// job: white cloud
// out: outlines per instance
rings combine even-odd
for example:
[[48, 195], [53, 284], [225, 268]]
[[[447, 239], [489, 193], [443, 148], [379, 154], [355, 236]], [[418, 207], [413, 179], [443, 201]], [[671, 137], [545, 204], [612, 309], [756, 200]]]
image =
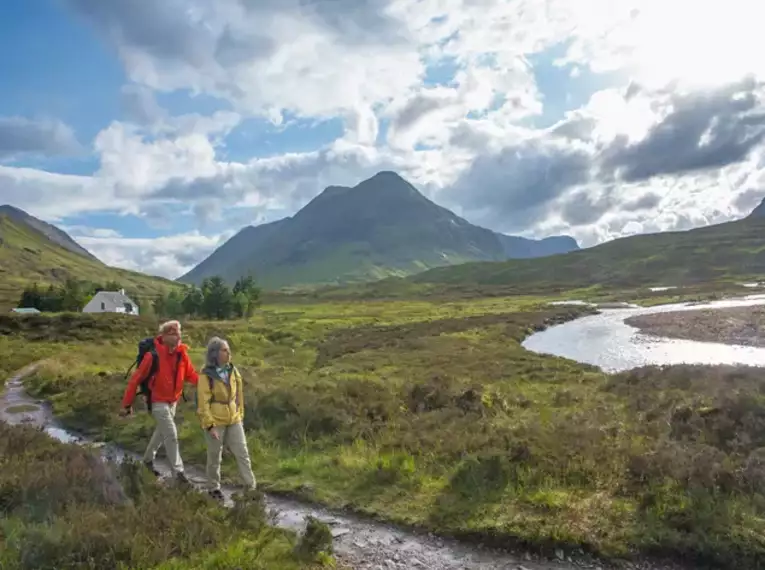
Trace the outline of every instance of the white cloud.
[[106, 264], [171, 278], [175, 278], [185, 273], [231, 236], [231, 232], [210, 236], [205, 236], [196, 231], [187, 233], [156, 238], [128, 238], [109, 236], [78, 237], [77, 241]]
[[[414, 44], [392, 30], [402, 28], [402, 22], [385, 15], [383, 9], [362, 7], [358, 9], [348, 0], [332, 3], [289, 0], [253, 2], [233, 0], [169, 0], [160, 4], [127, 0], [118, 5], [94, 0], [69, 0], [68, 4], [93, 23], [117, 48], [129, 75], [134, 82], [160, 90], [188, 88], [209, 93], [230, 100], [240, 112], [277, 117], [282, 109], [307, 117], [336, 115], [389, 99], [417, 84], [424, 69]], [[369, 23], [385, 35], [370, 43], [363, 40], [375, 37], [375, 29], [363, 29]]]
[[201, 132], [193, 132], [147, 141], [138, 129], [128, 124], [115, 122], [107, 128], [99, 133], [94, 144], [96, 151], [100, 154], [101, 166], [95, 177], [114, 187], [118, 196], [138, 198], [159, 188], [174, 177], [190, 181], [197, 178], [215, 176], [224, 167], [216, 162], [214, 146], [206, 134]]
[[[168, 206], [194, 214], [201, 231], [228, 215], [230, 205], [253, 208], [263, 219], [292, 213], [328, 185], [352, 185], [382, 169], [397, 170], [440, 203], [496, 230], [529, 235], [568, 232], [588, 245], [630, 233], [689, 227], [739, 216], [765, 195], [764, 63], [758, 55], [765, 42], [756, 28], [764, 9], [743, 0], [710, 1], [606, 0], [187, 0], [103, 2], [99, 0], [66, 0], [66, 4], [88, 21], [118, 53], [130, 81], [121, 94], [130, 123], [115, 121], [101, 131], [92, 144], [101, 164], [93, 176], [76, 176], [0, 166], [0, 192], [5, 200], [50, 220], [77, 212], [112, 210], [140, 215], [155, 225], [167, 224]], [[345, 135], [326, 146], [304, 152], [229, 161], [222, 159], [226, 135], [248, 116], [261, 116], [282, 125], [286, 113], [307, 118], [341, 117]], [[549, 99], [566, 99], [547, 84], [539, 84], [531, 62], [553, 58], [581, 80], [588, 72], [610, 71], [619, 86], [594, 93], [586, 105], [570, 111], [549, 129], [532, 127]], [[93, 250], [117, 264], [178, 275], [186, 265], [166, 251], [176, 247], [95, 234]], [[157, 104], [154, 92], [178, 89], [219, 97], [232, 111], [177, 116]], [[186, 233], [175, 240], [200, 254], [220, 237]]]
[[60, 228], [75, 238], [120, 238], [123, 236], [117, 231], [110, 228], [96, 228], [80, 225], [59, 225]]
[[56, 219], [79, 213], [95, 212], [113, 207], [118, 208], [121, 204], [114, 196], [112, 189], [108, 186], [100, 186], [95, 178], [87, 176], [68, 175], [48, 172], [31, 168], [10, 167], [0, 165], [0, 202], [9, 203], [25, 210], [32, 215], [48, 219]]

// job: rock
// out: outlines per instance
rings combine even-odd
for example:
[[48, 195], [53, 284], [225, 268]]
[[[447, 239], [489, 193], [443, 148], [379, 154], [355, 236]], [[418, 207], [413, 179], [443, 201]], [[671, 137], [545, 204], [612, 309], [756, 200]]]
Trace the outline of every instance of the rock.
[[341, 528], [336, 528], [332, 529], [331, 533], [333, 538], [337, 538], [341, 536], [343, 536], [351, 532], [351, 529], [343, 527], [339, 527]]

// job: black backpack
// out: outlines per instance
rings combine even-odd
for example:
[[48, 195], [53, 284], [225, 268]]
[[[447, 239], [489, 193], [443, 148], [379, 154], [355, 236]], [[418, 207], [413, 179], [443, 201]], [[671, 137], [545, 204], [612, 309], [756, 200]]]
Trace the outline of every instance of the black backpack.
[[[137, 344], [138, 351], [136, 359], [131, 365], [127, 371], [125, 377], [126, 380], [134, 366], [139, 367], [146, 354], [150, 353], [152, 357], [152, 363], [148, 374], [141, 380], [137, 394], [144, 396], [146, 403], [147, 411], [151, 412], [151, 391], [149, 387], [149, 383], [151, 379], [157, 372], [159, 363], [153, 337], [146, 337]], [[182, 356], [180, 352], [177, 353], [177, 364], [179, 364]], [[186, 400], [185, 393], [181, 393], [185, 402]]]

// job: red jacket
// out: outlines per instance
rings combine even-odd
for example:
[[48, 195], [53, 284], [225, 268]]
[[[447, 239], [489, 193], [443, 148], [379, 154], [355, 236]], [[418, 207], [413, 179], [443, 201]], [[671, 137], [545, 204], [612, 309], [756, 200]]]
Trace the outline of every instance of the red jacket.
[[[173, 403], [178, 401], [182, 394], [184, 381], [196, 385], [198, 381], [198, 374], [189, 358], [186, 345], [181, 343], [172, 353], [162, 342], [161, 335], [153, 340], [158, 357], [158, 365], [156, 374], [149, 382], [152, 403], [159, 402]], [[139, 386], [151, 369], [152, 355], [147, 353], [130, 379], [124, 394], [122, 404], [124, 408], [132, 406]]]

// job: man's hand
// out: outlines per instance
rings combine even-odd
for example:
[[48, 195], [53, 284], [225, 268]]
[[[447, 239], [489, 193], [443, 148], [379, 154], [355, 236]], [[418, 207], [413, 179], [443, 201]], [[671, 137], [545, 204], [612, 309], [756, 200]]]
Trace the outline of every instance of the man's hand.
[[132, 415], [133, 411], [132, 406], [122, 408], [119, 413], [120, 417], [125, 417], [131, 415]]

